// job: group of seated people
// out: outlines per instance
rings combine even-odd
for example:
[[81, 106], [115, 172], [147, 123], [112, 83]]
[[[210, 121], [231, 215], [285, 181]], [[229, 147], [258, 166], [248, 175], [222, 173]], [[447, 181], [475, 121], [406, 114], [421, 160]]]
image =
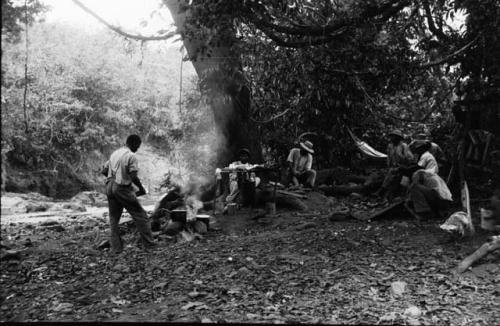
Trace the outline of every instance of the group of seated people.
[[[399, 194], [407, 195], [406, 207], [418, 218], [426, 218], [442, 216], [444, 211], [452, 200], [452, 195], [445, 182], [439, 175], [439, 166], [437, 157], [441, 160], [444, 153], [438, 145], [425, 139], [425, 135], [416, 135], [415, 139], [409, 144], [404, 142], [404, 136], [401, 131], [395, 130], [389, 133], [389, 143], [387, 149], [387, 166], [388, 170], [381, 187], [375, 194], [386, 199], [391, 200]], [[316, 172], [312, 167], [314, 151], [312, 141], [299, 142], [299, 146], [291, 149], [287, 158], [287, 185], [294, 187], [315, 188]], [[238, 160], [229, 165], [229, 194], [226, 198], [226, 203], [230, 203], [235, 201], [240, 192], [239, 185], [241, 181], [238, 176], [237, 170], [245, 170], [249, 171], [258, 166], [250, 164], [250, 151], [242, 148], [238, 153]], [[256, 188], [262, 181], [252, 172], [247, 172], [244, 181], [252, 183]]]
[[452, 196], [450, 191], [444, 180], [439, 175], [439, 166], [437, 156], [441, 162], [444, 155], [440, 147], [436, 144], [424, 139], [418, 135], [409, 145], [405, 143], [403, 134], [399, 130], [395, 130], [388, 134], [390, 142], [387, 148], [387, 162], [388, 172], [380, 188], [376, 194], [391, 200], [401, 189], [406, 192], [407, 196], [406, 206], [417, 218], [422, 219], [434, 217], [441, 217], [449, 205], [452, 201]]
[[[315, 185], [316, 171], [312, 169], [313, 156], [314, 152], [313, 145], [310, 141], [300, 142], [299, 147], [291, 149], [287, 158], [287, 176], [286, 174], [287, 183], [295, 187], [303, 187], [312, 189]], [[243, 148], [238, 151], [238, 160], [233, 162], [225, 169], [229, 171], [229, 193], [225, 199], [226, 203], [231, 203], [236, 201], [242, 189], [240, 189], [242, 181], [246, 183], [250, 182], [254, 187], [258, 187], [262, 180], [252, 171], [261, 165], [256, 165], [249, 163], [250, 159], [250, 150]], [[220, 179], [221, 170], [217, 169], [216, 173]], [[244, 173], [238, 173], [238, 171], [249, 171]]]

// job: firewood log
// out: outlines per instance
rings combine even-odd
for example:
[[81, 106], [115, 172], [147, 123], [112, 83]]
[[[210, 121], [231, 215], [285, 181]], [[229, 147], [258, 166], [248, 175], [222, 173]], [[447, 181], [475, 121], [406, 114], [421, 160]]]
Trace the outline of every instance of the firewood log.
[[457, 273], [459, 274], [463, 272], [473, 264], [485, 256], [489, 253], [494, 251], [500, 248], [500, 236], [494, 236], [489, 238], [488, 242], [484, 243], [483, 245], [472, 254], [467, 257], [461, 261], [456, 270]]

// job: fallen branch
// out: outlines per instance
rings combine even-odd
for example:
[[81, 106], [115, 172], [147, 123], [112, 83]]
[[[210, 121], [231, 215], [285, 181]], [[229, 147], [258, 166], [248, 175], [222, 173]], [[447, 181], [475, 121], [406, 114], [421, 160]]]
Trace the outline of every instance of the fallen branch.
[[500, 236], [493, 236], [488, 239], [488, 242], [485, 243], [478, 249], [472, 254], [467, 257], [461, 261], [456, 270], [458, 274], [462, 273], [466, 270], [473, 264], [485, 256], [489, 253], [494, 251], [500, 248]]
[[282, 190], [277, 190], [277, 193], [294, 197], [301, 199], [307, 199], [307, 196], [291, 192]]

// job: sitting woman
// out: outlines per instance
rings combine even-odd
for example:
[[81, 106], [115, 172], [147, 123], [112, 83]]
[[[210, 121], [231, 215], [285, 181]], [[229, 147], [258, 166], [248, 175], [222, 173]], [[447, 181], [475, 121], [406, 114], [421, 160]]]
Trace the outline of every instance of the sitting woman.
[[414, 213], [418, 219], [429, 218], [442, 217], [444, 212], [452, 202], [452, 195], [444, 180], [438, 174], [438, 165], [434, 156], [429, 152], [430, 142], [426, 141], [415, 141], [412, 147], [412, 151], [417, 155], [418, 159], [417, 165], [402, 169], [400, 169], [404, 175], [412, 175], [412, 182], [409, 188], [407, 204], [407, 208]]
[[438, 175], [427, 170], [422, 169], [415, 172], [412, 177], [412, 182], [409, 188], [409, 194], [407, 204], [407, 208], [411, 210], [418, 219], [442, 218], [452, 202], [452, 195], [444, 180]]

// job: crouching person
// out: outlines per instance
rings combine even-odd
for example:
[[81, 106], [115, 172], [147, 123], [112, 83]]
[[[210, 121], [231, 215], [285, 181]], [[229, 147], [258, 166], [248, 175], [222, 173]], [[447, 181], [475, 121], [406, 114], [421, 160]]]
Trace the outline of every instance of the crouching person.
[[452, 195], [444, 180], [438, 175], [432, 172], [422, 169], [415, 171], [412, 177], [412, 182], [409, 188], [407, 206], [416, 216], [419, 219], [440, 218], [444, 216], [452, 201]]
[[[137, 135], [129, 135], [126, 141], [126, 146], [114, 151], [103, 167], [102, 174], [107, 177], [106, 184], [106, 193], [108, 200], [111, 235], [111, 250], [115, 253], [120, 253], [123, 249], [123, 243], [120, 236], [119, 223], [124, 208], [127, 210], [133, 219], [140, 237], [142, 244], [145, 248], [150, 248], [156, 245], [153, 236], [149, 220], [146, 212], [138, 201], [137, 197], [146, 194], [146, 192], [138, 177], [138, 161], [135, 153], [139, 148], [141, 144], [141, 138]], [[136, 185], [140, 190], [136, 193], [134, 190], [132, 183]]]
[[310, 141], [300, 142], [300, 148], [292, 148], [288, 156], [287, 160], [289, 171], [289, 177], [291, 182], [295, 186], [300, 186], [301, 183], [306, 187], [310, 188], [314, 188], [315, 184], [316, 175], [316, 171], [312, 167], [313, 158], [312, 154], [314, 154], [313, 145]]

